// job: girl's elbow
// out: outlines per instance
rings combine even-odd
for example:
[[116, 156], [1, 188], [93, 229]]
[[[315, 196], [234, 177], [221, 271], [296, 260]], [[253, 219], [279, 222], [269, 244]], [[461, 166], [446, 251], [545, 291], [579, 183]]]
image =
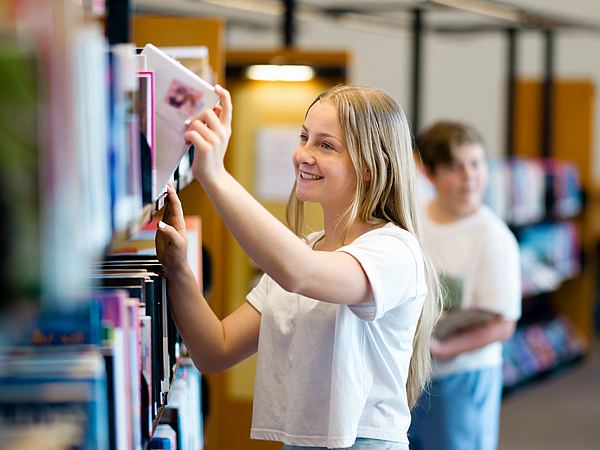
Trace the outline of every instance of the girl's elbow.
[[194, 358], [192, 355], [192, 361], [194, 365], [199, 372], [203, 374], [212, 374], [221, 372], [225, 369], [221, 369], [220, 365], [210, 362], [200, 358]]
[[275, 280], [279, 286], [287, 292], [298, 294], [303, 294], [303, 284], [302, 282], [303, 278], [296, 273], [286, 273], [281, 275]]

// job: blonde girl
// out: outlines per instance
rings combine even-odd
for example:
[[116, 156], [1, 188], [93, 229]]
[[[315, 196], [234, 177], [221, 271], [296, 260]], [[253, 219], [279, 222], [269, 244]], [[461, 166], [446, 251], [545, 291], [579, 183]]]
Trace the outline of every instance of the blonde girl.
[[[258, 352], [251, 438], [282, 441], [285, 449], [349, 448], [354, 449], [408, 449], [407, 429], [410, 423], [410, 411], [429, 377], [429, 338], [439, 311], [438, 281], [420, 242], [420, 224], [410, 132], [403, 111], [390, 96], [378, 90], [356, 86], [338, 86], [322, 94], [309, 106], [292, 159], [296, 180], [287, 210], [291, 231], [269, 213], [224, 169], [223, 159], [231, 133], [232, 106], [229, 93], [217, 85], [222, 107], [203, 113], [189, 125], [184, 138], [196, 148], [193, 171], [229, 230], [265, 275], [247, 297], [247, 301], [229, 316], [220, 321], [201, 296], [186, 260], [186, 239], [182, 208], [172, 186], [168, 187], [169, 202], [157, 236], [157, 254], [167, 273], [169, 301], [177, 327], [199, 371], [219, 372]], [[324, 229], [304, 236], [304, 205], [307, 201], [322, 205]]]

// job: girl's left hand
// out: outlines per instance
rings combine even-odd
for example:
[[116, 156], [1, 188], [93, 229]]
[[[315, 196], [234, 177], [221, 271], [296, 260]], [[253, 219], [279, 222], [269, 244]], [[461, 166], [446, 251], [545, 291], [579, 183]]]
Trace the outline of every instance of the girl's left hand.
[[169, 274], [179, 270], [187, 264], [187, 238], [184, 215], [181, 203], [171, 182], [167, 184], [167, 191], [168, 199], [166, 203], [163, 218], [159, 223], [155, 239], [155, 247], [159, 261], [165, 269], [169, 279]]
[[207, 110], [201, 113], [187, 125], [188, 130], [183, 134], [186, 142], [195, 146], [195, 154], [192, 169], [193, 176], [203, 184], [215, 182], [226, 172], [223, 161], [231, 134], [232, 106], [230, 92], [217, 84], [214, 89], [220, 96], [220, 105], [213, 110]]

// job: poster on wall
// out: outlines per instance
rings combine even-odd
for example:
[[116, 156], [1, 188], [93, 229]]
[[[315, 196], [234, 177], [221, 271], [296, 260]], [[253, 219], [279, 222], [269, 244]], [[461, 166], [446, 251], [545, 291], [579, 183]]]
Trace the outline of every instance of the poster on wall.
[[299, 127], [283, 125], [266, 125], [257, 130], [255, 141], [255, 195], [261, 201], [286, 202], [293, 186], [295, 178], [295, 174], [292, 161], [292, 154], [299, 141]]

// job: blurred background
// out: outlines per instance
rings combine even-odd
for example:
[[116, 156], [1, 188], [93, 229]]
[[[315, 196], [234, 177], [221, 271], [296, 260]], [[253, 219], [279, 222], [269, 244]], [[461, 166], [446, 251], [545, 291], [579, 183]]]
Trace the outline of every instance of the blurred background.
[[[466, 121], [482, 134], [490, 160], [491, 179], [486, 201], [509, 225], [521, 244], [523, 279], [523, 316], [514, 337], [505, 344], [505, 383], [499, 449], [596, 449], [600, 440], [600, 394], [598, 268], [600, 236], [600, 120], [597, 89], [600, 78], [600, 10], [596, 0], [534, 0], [512, 1], [460, 0], [169, 0], [1, 0], [0, 151], [0, 290], [2, 309], [1, 342], [5, 342], [0, 368], [1, 431], [14, 422], [14, 397], [2, 397], [16, 379], [13, 355], [14, 323], [45, 313], [69, 317], [87, 303], [94, 286], [86, 271], [107, 256], [139, 246], [140, 234], [161, 210], [161, 186], [147, 199], [131, 184], [134, 162], [140, 159], [139, 143], [126, 142], [124, 170], [107, 162], [120, 128], [131, 130], [135, 120], [115, 106], [115, 87], [115, 46], [130, 44], [126, 53], [152, 42], [212, 84], [221, 83], [233, 93], [234, 131], [226, 162], [231, 173], [281, 220], [292, 180], [290, 158], [306, 108], [318, 93], [338, 83], [357, 83], [385, 90], [401, 103], [414, 135], [438, 119]], [[239, 307], [260, 273], [226, 231], [197, 182], [190, 180], [188, 154], [174, 173], [186, 215], [202, 217], [201, 249], [196, 256], [210, 269], [203, 281], [211, 305], [221, 317]], [[249, 440], [255, 362], [253, 358], [222, 374], [203, 376], [204, 449], [280, 449], [280, 444]], [[308, 77], [285, 80], [281, 66], [307, 67]], [[279, 68], [280, 74], [252, 75], [250, 66]], [[317, 228], [320, 222], [318, 211], [310, 211]], [[89, 439], [78, 448], [95, 448]]]

